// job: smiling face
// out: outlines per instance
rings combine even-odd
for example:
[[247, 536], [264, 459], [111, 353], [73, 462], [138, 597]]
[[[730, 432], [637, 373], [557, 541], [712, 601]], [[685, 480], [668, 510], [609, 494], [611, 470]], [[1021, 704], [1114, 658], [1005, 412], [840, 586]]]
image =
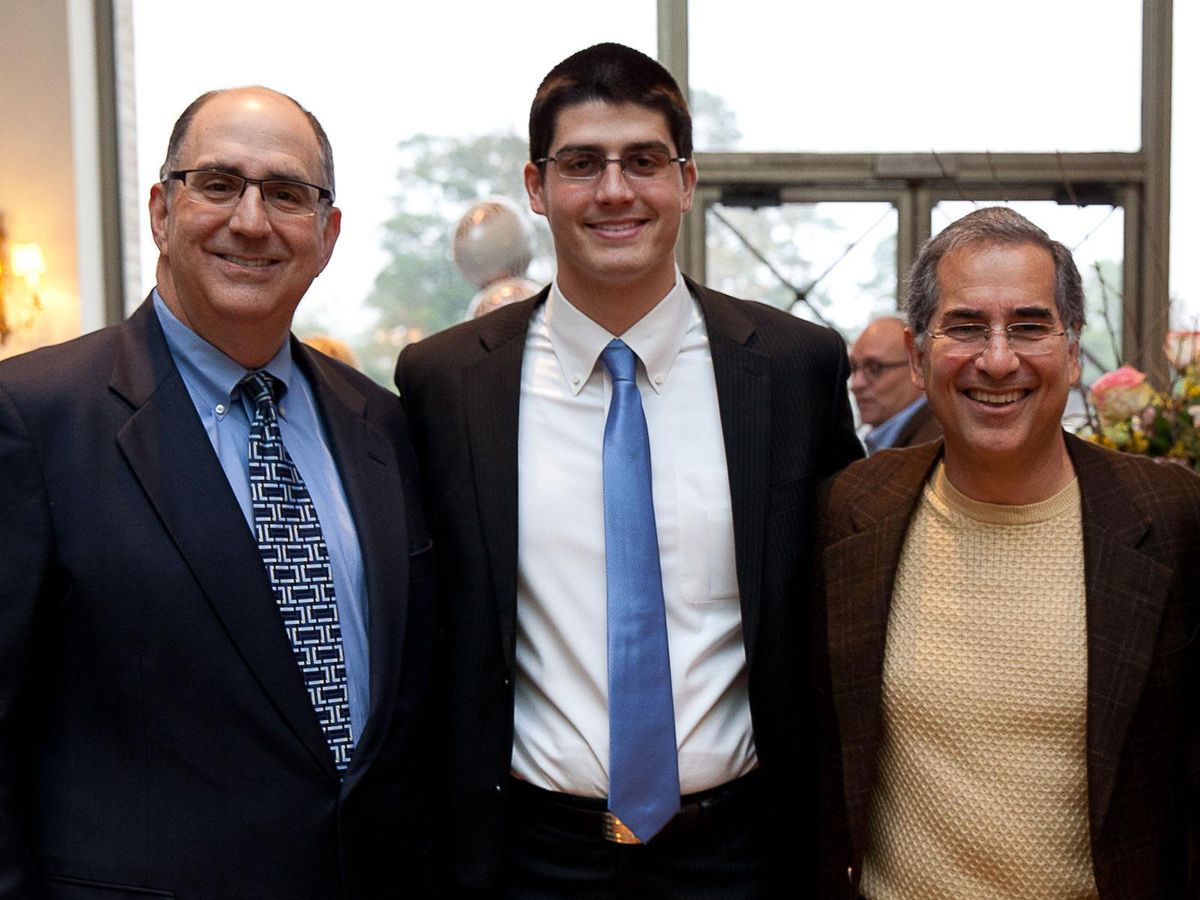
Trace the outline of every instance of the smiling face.
[[[214, 206], [190, 194], [180, 181], [153, 186], [150, 201], [151, 226], [160, 254], [157, 273], [159, 294], [175, 315], [206, 340], [249, 368], [269, 361], [286, 339], [296, 307], [311, 283], [328, 262], [340, 229], [340, 212], [324, 203], [315, 216], [285, 215], [266, 206], [257, 187], [249, 184], [236, 206]], [[304, 113], [289, 99], [264, 89], [254, 88], [218, 93], [198, 110], [178, 153], [178, 169], [214, 168], [254, 179], [277, 178], [322, 184], [317, 138]]]
[[[1028, 496], [1017, 497], [1013, 484], [1057, 489], [1071, 473], [1061, 429], [1061, 418], [1070, 388], [1080, 375], [1078, 344], [1065, 336], [1047, 338], [1048, 353], [1022, 356], [1013, 353], [1004, 337], [993, 334], [984, 350], [974, 355], [966, 354], [948, 338], [925, 338], [923, 349], [905, 332], [914, 379], [926, 390], [931, 408], [944, 429], [946, 473], [957, 487], [975, 498], [997, 502], [1031, 502]], [[982, 322], [996, 330], [1018, 321], [1043, 322], [1062, 329], [1054, 298], [1055, 267], [1049, 252], [1031, 244], [997, 245], [971, 245], [947, 253], [938, 266], [939, 300], [928, 329], [933, 332], [957, 323]], [[985, 489], [973, 491], [964, 486], [972, 483]]]
[[[525, 165], [525, 182], [533, 211], [546, 216], [554, 239], [559, 287], [584, 313], [614, 331], [613, 325], [628, 327], [668, 293], [675, 281], [674, 249], [683, 213], [690, 209], [697, 176], [694, 163], [673, 164], [661, 178], [643, 179], [628, 178], [615, 163], [594, 180], [563, 179], [554, 163]], [[558, 114], [549, 156], [556, 156], [565, 150], [591, 150], [613, 159], [639, 149], [659, 149], [678, 156], [663, 113], [640, 105], [588, 102], [565, 107]]]

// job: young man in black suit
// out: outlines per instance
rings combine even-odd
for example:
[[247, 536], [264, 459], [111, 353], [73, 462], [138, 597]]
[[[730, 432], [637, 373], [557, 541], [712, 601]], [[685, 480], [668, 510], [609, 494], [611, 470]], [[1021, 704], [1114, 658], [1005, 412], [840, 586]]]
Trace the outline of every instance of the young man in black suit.
[[812, 860], [813, 779], [802, 682], [807, 569], [814, 484], [861, 454], [848, 406], [846, 349], [838, 336], [769, 307], [726, 297], [681, 275], [673, 258], [681, 217], [690, 209], [697, 177], [687, 105], [675, 81], [657, 62], [627, 47], [602, 43], [565, 59], [546, 76], [533, 102], [525, 180], [532, 209], [547, 218], [555, 241], [557, 277], [542, 293], [404, 349], [396, 373], [426, 477], [450, 624], [453, 752], [452, 847], [456, 889], [516, 898], [649, 896], [747, 898], [795, 894], [788, 884]]

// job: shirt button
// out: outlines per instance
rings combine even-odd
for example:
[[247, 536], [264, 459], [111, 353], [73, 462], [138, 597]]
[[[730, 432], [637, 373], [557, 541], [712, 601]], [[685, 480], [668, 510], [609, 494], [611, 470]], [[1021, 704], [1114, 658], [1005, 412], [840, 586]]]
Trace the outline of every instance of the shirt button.
[[655, 384], [661, 385], [663, 382], [663, 376], [660, 374], [656, 374], [654, 377]]
[[580, 376], [576, 375], [572, 377], [572, 383], [577, 385], [578, 384], [579, 384], [581, 380]]
[[215, 411], [218, 416], [222, 416], [226, 413], [226, 408], [224, 404], [216, 404]]
[[503, 791], [502, 785], [496, 783], [495, 788], [495, 789], [497, 793], [502, 793]]

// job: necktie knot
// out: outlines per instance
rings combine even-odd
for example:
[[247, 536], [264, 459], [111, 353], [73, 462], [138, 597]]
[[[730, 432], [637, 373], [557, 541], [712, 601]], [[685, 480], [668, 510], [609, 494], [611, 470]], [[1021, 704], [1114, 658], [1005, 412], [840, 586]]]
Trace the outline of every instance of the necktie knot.
[[250, 399], [256, 410], [262, 409], [264, 405], [268, 408], [274, 408], [283, 392], [282, 383], [272, 375], [264, 370], [259, 370], [246, 375], [239, 383], [239, 387], [245, 396]]
[[636, 378], [636, 357], [632, 350], [621, 339], [613, 339], [601, 353], [601, 358], [612, 379], [616, 381], [623, 381], [634, 382]]

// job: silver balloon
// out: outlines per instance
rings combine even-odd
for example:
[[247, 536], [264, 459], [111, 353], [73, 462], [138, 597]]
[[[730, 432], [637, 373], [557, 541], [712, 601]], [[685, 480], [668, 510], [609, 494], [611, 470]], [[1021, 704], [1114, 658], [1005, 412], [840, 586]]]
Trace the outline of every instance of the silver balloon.
[[527, 278], [519, 277], [500, 278], [486, 286], [473, 297], [468, 307], [466, 315], [467, 319], [478, 318], [506, 304], [531, 297], [540, 290], [541, 286]]
[[494, 197], [473, 204], [458, 222], [453, 240], [453, 256], [456, 264], [466, 279], [481, 289], [499, 279], [523, 276], [532, 260], [533, 252], [533, 232], [528, 220], [511, 201], [501, 197]]

